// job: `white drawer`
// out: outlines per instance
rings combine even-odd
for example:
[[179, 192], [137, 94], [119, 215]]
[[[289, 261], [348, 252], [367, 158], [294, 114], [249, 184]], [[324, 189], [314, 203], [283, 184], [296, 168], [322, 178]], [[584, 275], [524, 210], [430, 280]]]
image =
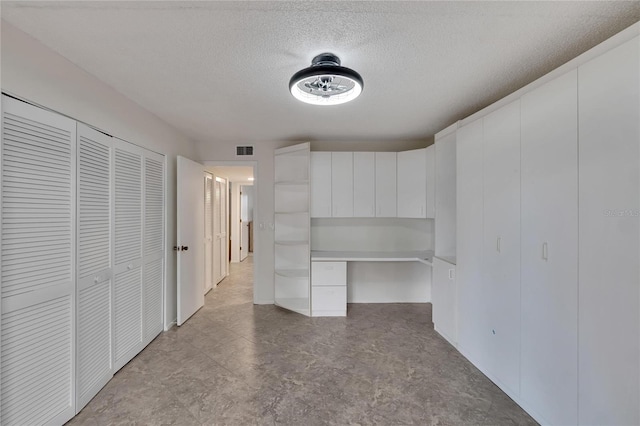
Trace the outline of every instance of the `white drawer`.
[[321, 286], [319, 287], [312, 287], [312, 316], [346, 316], [347, 298], [347, 286]]
[[317, 261], [311, 263], [311, 278], [313, 286], [346, 286], [347, 276], [347, 269], [346, 262], [327, 262]]

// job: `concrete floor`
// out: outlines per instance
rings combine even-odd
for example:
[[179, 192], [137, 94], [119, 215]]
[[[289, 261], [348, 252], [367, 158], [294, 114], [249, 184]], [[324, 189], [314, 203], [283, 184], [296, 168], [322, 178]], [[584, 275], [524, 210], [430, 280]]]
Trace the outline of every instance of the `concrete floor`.
[[350, 304], [347, 318], [308, 318], [270, 305], [256, 306], [252, 304], [252, 258], [247, 258], [243, 263], [231, 265], [231, 274], [206, 296], [206, 305], [184, 325], [162, 334], [118, 373], [105, 387], [69, 424], [104, 425], [108, 424], [247, 425], [257, 424], [316, 425], [332, 424], [429, 425], [520, 425], [537, 424], [528, 415], [433, 330], [430, 304]]

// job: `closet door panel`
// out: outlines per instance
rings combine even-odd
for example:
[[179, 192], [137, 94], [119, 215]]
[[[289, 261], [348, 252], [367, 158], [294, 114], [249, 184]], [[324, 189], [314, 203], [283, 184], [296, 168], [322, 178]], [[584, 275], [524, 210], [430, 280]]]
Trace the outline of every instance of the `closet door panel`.
[[486, 332], [489, 326], [488, 315], [488, 298], [483, 285], [483, 166], [483, 120], [479, 119], [460, 128], [457, 133], [456, 156], [456, 212], [457, 234], [456, 248], [457, 252], [456, 279], [458, 290], [458, 344], [460, 351], [477, 365], [482, 366], [486, 364], [488, 338]]
[[397, 216], [405, 218], [427, 218], [427, 174], [426, 170], [427, 164], [427, 157], [426, 148], [401, 152], [397, 152]]
[[522, 306], [521, 397], [550, 424], [577, 424], [577, 404], [578, 230], [577, 70], [574, 70], [521, 97], [521, 105], [522, 225], [522, 269], [521, 274]]
[[579, 280], [579, 424], [640, 424], [640, 276], [638, 262], [640, 255], [639, 236], [640, 186], [639, 182], [640, 100], [640, 44], [638, 36], [578, 68], [579, 120]]
[[19, 424], [64, 423], [75, 414], [75, 264], [74, 260], [76, 123], [69, 119], [10, 98], [2, 97], [1, 214], [0, 260], [1, 264], [0, 353], [0, 424]]
[[517, 395], [519, 391], [520, 345], [520, 104], [519, 100], [498, 109], [484, 118], [484, 156], [483, 237], [483, 282], [487, 297], [490, 327], [482, 331], [488, 343], [489, 353], [487, 360], [487, 369], [511, 392]]
[[142, 287], [143, 197], [143, 157], [141, 149], [122, 141], [116, 141], [113, 155], [114, 171], [113, 175], [114, 189], [113, 213], [114, 217], [114, 312], [114, 367], [116, 371], [127, 363], [142, 347]]
[[76, 411], [81, 410], [109, 380], [113, 374], [111, 352], [112, 339], [111, 324], [112, 294], [111, 263], [111, 138], [82, 124], [78, 124], [78, 162], [77, 215], [78, 219], [77, 248], [78, 269], [77, 308], [77, 401]]
[[[143, 298], [143, 323], [144, 343], [147, 344], [163, 330], [163, 299], [164, 277], [164, 237], [165, 217], [164, 208], [165, 204], [164, 189], [165, 183], [164, 156], [145, 151], [144, 156], [144, 223]], [[211, 269], [210, 279], [213, 279], [212, 272], [212, 252], [210, 249], [209, 254], [210, 258], [209, 265]]]

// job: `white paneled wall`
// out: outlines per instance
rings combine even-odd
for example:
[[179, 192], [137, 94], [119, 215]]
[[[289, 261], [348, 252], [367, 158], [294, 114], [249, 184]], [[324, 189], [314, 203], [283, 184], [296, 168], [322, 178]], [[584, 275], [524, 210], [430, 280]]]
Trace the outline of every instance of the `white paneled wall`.
[[62, 424], [72, 417], [105, 385], [115, 372], [133, 357], [163, 329], [165, 166], [164, 156], [113, 138], [76, 121], [3, 95], [2, 104], [1, 260], [2, 266], [0, 333], [1, 424]]

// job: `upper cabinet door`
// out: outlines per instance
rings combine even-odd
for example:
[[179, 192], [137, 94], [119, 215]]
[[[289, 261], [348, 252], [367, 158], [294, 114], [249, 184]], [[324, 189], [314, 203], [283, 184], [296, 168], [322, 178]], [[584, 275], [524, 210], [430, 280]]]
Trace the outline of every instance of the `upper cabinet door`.
[[331, 152], [311, 152], [310, 161], [310, 165], [311, 217], [331, 217], [332, 213], [331, 205], [332, 191], [331, 184], [332, 180], [331, 173], [332, 166], [331, 161]]
[[354, 217], [353, 202], [353, 152], [332, 152], [331, 174], [332, 200], [332, 217]]
[[375, 162], [375, 217], [397, 217], [397, 199], [396, 195], [397, 179], [397, 152], [375, 152]]
[[483, 249], [484, 277], [483, 282], [489, 303], [486, 308], [490, 315], [490, 328], [484, 330], [487, 344], [490, 348], [488, 360], [488, 369], [512, 392], [517, 393], [519, 389], [520, 333], [520, 101], [518, 100], [503, 107], [484, 117], [484, 160], [483, 164], [484, 188], [484, 226]]
[[426, 216], [428, 218], [435, 218], [435, 207], [436, 199], [435, 201], [436, 181], [436, 166], [435, 145], [431, 145], [425, 149], [426, 161]]
[[375, 217], [375, 153], [371, 152], [355, 152], [353, 155], [353, 188], [354, 217]]
[[404, 218], [427, 218], [427, 174], [426, 170], [427, 164], [427, 159], [426, 148], [407, 151], [397, 153], [397, 216]]
[[522, 302], [521, 397], [550, 424], [577, 424], [577, 368], [578, 218], [578, 145], [577, 122], [577, 70], [573, 70], [523, 96], [521, 100], [521, 165], [522, 169], [521, 188], [521, 253], [522, 269], [521, 274]]
[[580, 424], [640, 424], [640, 330], [639, 305], [640, 279], [638, 266], [640, 222], [638, 215], [640, 210], [639, 164], [640, 116], [640, 39], [636, 37], [581, 66], [578, 70], [579, 170], [579, 274], [580, 280], [579, 303], [579, 365]]

